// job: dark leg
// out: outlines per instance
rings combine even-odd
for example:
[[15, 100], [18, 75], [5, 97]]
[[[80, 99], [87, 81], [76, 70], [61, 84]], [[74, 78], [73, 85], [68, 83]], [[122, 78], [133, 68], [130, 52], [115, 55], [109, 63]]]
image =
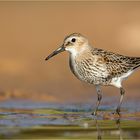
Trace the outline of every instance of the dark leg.
[[123, 99], [125, 92], [125, 91], [121, 86], [120, 91], [120, 93], [121, 95], [119, 104], [116, 110], [116, 112], [120, 117], [120, 109]]
[[100, 86], [96, 86], [97, 97], [96, 108], [94, 112], [91, 114], [96, 116], [97, 114], [98, 108], [100, 104], [102, 98]]
[[119, 139], [122, 140], [123, 139], [122, 135], [123, 133], [122, 132], [121, 123], [119, 122], [121, 122], [120, 118], [116, 120], [116, 125], [118, 129], [119, 133]]
[[95, 122], [97, 133], [97, 140], [101, 140], [102, 139], [101, 130], [98, 123], [98, 120], [96, 118]]

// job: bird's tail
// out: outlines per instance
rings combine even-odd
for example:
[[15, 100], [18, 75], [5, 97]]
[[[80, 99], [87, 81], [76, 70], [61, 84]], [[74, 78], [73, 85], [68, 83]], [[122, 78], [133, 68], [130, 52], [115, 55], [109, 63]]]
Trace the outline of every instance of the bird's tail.
[[131, 62], [132, 64], [133, 70], [138, 68], [139, 66], [140, 68], [140, 57], [133, 57], [135, 58], [131, 58]]
[[140, 64], [136, 66], [133, 68], [133, 70], [138, 68], [139, 66], [140, 68]]

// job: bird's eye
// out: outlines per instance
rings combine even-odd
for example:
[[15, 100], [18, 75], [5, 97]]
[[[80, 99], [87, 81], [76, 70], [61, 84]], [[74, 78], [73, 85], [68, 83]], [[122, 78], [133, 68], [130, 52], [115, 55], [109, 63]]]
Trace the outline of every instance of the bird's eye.
[[74, 42], [77, 40], [74, 38], [73, 37], [71, 41]]

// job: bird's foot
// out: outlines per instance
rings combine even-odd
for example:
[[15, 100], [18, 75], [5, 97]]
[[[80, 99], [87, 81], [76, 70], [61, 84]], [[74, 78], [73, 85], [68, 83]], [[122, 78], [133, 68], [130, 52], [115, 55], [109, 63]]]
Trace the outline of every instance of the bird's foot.
[[120, 112], [120, 108], [119, 106], [116, 110], [116, 115], [117, 113], [120, 117], [121, 116]]
[[91, 114], [93, 120], [97, 120], [97, 114], [94, 112], [92, 113]]
[[97, 111], [94, 111], [94, 113], [93, 111], [91, 115], [93, 116], [97, 116]]
[[120, 118], [121, 117], [120, 110], [120, 108], [118, 107], [115, 112], [111, 113], [115, 115], [117, 114]]

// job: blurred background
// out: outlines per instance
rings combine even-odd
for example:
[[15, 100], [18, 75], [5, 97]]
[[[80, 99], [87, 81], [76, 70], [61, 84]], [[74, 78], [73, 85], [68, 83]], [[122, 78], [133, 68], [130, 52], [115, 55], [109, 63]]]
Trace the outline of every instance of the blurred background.
[[[91, 46], [130, 56], [140, 56], [140, 2], [0, 2], [0, 100], [19, 99], [26, 99], [35, 101], [56, 102], [80, 102], [85, 103], [92, 102], [96, 98], [96, 94], [94, 86], [83, 83], [76, 78], [71, 72], [68, 64], [69, 60], [68, 53], [65, 52], [53, 58], [47, 62], [43, 59], [61, 45], [65, 36], [74, 32], [78, 32], [84, 35], [88, 38]], [[137, 71], [124, 82], [124, 87], [127, 93], [125, 99], [139, 99], [140, 95], [140, 71]], [[119, 96], [119, 90], [112, 87], [103, 87], [104, 96], [109, 98], [114, 97], [118, 100]]]

